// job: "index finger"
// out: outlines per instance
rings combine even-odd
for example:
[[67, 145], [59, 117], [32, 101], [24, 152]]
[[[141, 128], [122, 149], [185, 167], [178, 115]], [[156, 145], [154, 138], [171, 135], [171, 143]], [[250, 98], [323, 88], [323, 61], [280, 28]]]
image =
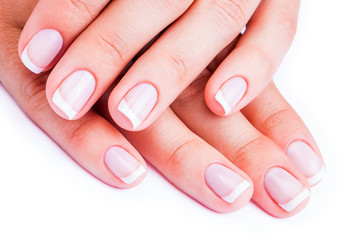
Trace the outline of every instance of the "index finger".
[[23, 30], [19, 42], [18, 51], [24, 65], [31, 71], [37, 74], [52, 68], [77, 36], [91, 23], [109, 2], [109, 0], [99, 0], [95, 1], [87, 0], [40, 0], [33, 11]]

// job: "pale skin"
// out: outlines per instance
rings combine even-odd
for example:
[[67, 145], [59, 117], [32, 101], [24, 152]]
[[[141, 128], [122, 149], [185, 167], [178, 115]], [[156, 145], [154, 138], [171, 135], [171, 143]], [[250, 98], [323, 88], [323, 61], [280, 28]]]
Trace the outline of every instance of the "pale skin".
[[[305, 191], [309, 191], [309, 176], [303, 171], [285, 154], [293, 142], [300, 140], [308, 145], [323, 164], [320, 153], [311, 135], [299, 117], [281, 96], [273, 83], [268, 85], [264, 91], [241, 111], [237, 111], [227, 118], [216, 116], [208, 108], [203, 97], [205, 86], [215, 69], [209, 66], [173, 103], [170, 108], [166, 108], [154, 123], [143, 131], [134, 132], [116, 129], [109, 118], [106, 93], [97, 106], [97, 113], [91, 109], [78, 120], [68, 121], [60, 117], [51, 109], [46, 100], [46, 83], [49, 73], [36, 75], [28, 71], [21, 62], [17, 53], [17, 45], [22, 29], [37, 1], [22, 1], [10, 4], [0, 3], [0, 28], [2, 33], [0, 37], [0, 76], [3, 84], [26, 113], [35, 122], [77, 162], [86, 170], [105, 183], [118, 188], [128, 188], [139, 184], [146, 174], [143, 174], [129, 185], [111, 171], [104, 161], [104, 156], [110, 147], [117, 146], [123, 148], [143, 166], [147, 165], [141, 156], [143, 156], [169, 180], [182, 191], [212, 210], [220, 212], [233, 212], [244, 206], [251, 198], [260, 207], [270, 214], [277, 217], [286, 217], [294, 215], [304, 208], [309, 198], [304, 198], [293, 207], [280, 205], [287, 202], [278, 201], [286, 192], [273, 194], [274, 189], [267, 188], [266, 177], [270, 170], [279, 166], [293, 176], [299, 186]], [[209, 167], [215, 164], [224, 166], [250, 184], [231, 202], [225, 201], [221, 192], [213, 191], [212, 184], [206, 177]], [[219, 56], [220, 60], [227, 56]]]
[[[204, 95], [206, 103], [210, 110], [216, 114], [222, 116], [237, 112], [262, 92], [271, 81], [272, 77], [291, 43], [296, 30], [299, 0], [288, 1], [278, 0], [251, 1], [239, 0], [232, 1], [226, 0], [157, 0], [115, 1], [103, 0], [99, 1], [85, 0], [40, 0], [26, 24], [20, 38], [18, 48], [19, 54], [31, 71], [38, 67], [38, 72], [46, 71], [54, 67], [48, 78], [46, 91], [49, 104], [56, 113], [66, 119], [78, 119], [84, 115], [115, 80], [119, 74], [140, 49], [166, 27], [172, 24], [136, 62], [123, 77], [109, 97], [108, 107], [112, 118], [121, 128], [129, 130], [141, 130], [152, 124], [176, 98], [201, 72], [219, 52], [238, 36], [246, 24], [247, 29], [243, 37], [237, 42], [235, 47], [213, 73], [206, 84]], [[68, 89], [61, 89], [62, 83], [74, 73], [81, 70], [88, 73], [89, 80], [87, 88], [80, 101], [67, 103]], [[36, 44], [34, 39], [41, 42], [42, 37], [33, 37], [46, 28], [51, 30], [57, 42], [51, 48], [50, 55], [43, 53], [43, 44]], [[148, 83], [150, 101], [140, 102], [138, 93], [126, 98], [129, 92], [141, 83]], [[121, 108], [121, 103], [127, 103], [126, 109]], [[142, 110], [132, 109], [131, 105], [135, 105]], [[233, 83], [228, 88], [224, 87], [227, 82]], [[234, 77], [239, 81], [228, 81]]]

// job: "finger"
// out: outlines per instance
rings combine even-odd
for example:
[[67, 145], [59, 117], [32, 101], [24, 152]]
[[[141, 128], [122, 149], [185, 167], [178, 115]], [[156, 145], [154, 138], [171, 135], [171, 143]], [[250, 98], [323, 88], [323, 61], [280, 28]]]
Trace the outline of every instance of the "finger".
[[221, 64], [213, 74], [208, 83], [205, 90], [205, 99], [208, 106], [215, 114], [222, 116], [227, 115], [240, 109], [250, 102], [264, 90], [271, 80], [284, 56], [289, 48], [295, 34], [300, 0], [288, 1], [276, 0], [274, 1], [264, 0], [252, 17], [247, 25], [247, 29], [232, 52]]
[[137, 60], [114, 90], [110, 97], [109, 102], [110, 113], [117, 124], [121, 127], [128, 130], [142, 130], [148, 126], [166, 109], [182, 90], [190, 84], [223, 48], [231, 42], [239, 33], [258, 5], [259, 1], [248, 1], [238, 0], [234, 1], [222, 0], [201, 0], [194, 3], [181, 18], [176, 21], [144, 55]]
[[19, 41], [18, 51], [24, 65], [31, 71], [37, 74], [52, 68], [77, 36], [91, 23], [108, 3], [110, 0], [99, 0], [95, 1], [87, 0], [40, 0], [27, 22], [24, 28]]
[[169, 108], [148, 128], [142, 131], [136, 132], [128, 132], [124, 131], [124, 134], [129, 140], [150, 163], [156, 168], [171, 182], [181, 190], [193, 198], [209, 208], [219, 212], [231, 212], [237, 210], [245, 205], [250, 200], [252, 193], [252, 184], [250, 179], [242, 172], [217, 151], [189, 130], [174, 114]]
[[240, 112], [236, 113], [226, 118], [220, 117], [213, 114], [206, 106], [203, 96], [203, 90], [210, 73], [206, 71], [189, 88], [185, 90], [171, 106], [174, 111], [185, 124], [194, 132], [215, 148], [242, 170], [253, 180], [254, 188], [253, 201], [271, 215], [278, 217], [286, 217], [294, 215], [303, 209], [309, 200], [310, 192], [305, 178], [279, 147], [275, 143], [255, 129]]
[[108, 122], [94, 112], [90, 112], [80, 120], [71, 122], [58, 117], [50, 108], [47, 103], [45, 93], [45, 82], [48, 75], [34, 75], [25, 70], [22, 65], [17, 56], [16, 43], [20, 34], [20, 30], [8, 30], [6, 33], [6, 41], [0, 37], [0, 62], [3, 64], [0, 69], [1, 81], [27, 115], [37, 124], [77, 162], [81, 166], [93, 175], [102, 181], [112, 186], [120, 188], [127, 188], [135, 186], [145, 177], [146, 167], [145, 163], [142, 157], [120, 133]]
[[288, 156], [307, 179], [309, 185], [313, 186], [319, 182], [324, 177], [325, 171], [325, 166], [320, 152], [312, 136], [301, 119], [281, 95], [273, 83], [271, 83], [262, 94], [242, 110], [243, 113], [256, 128], [265, 135], [272, 139]]
[[50, 75], [47, 84], [47, 92], [48, 100], [51, 106], [56, 113], [65, 118], [70, 120], [77, 119], [84, 115], [92, 106], [117, 77], [121, 71], [138, 51], [164, 28], [177, 18], [185, 11], [192, 1], [175, 1], [171, 5], [169, 1], [157, 0], [138, 0], [136, 1], [112, 1], [95, 21], [79, 36], [53, 70]]

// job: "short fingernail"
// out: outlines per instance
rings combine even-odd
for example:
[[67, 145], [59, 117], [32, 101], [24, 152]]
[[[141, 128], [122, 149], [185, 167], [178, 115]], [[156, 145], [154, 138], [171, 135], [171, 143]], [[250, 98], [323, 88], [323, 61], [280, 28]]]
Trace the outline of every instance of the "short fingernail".
[[244, 26], [244, 27], [241, 31], [241, 35], [245, 35], [244, 34], [246, 30], [246, 26]]
[[145, 119], [149, 114], [154, 107], [157, 101], [158, 95], [157, 91], [153, 85], [148, 83], [141, 83], [132, 88], [122, 100], [119, 105], [118, 109], [121, 113], [125, 115], [127, 119], [131, 122], [134, 131]]
[[107, 150], [105, 154], [104, 160], [106, 165], [111, 172], [117, 177], [121, 179], [125, 184], [130, 184], [134, 182], [142, 175], [146, 172], [146, 170], [143, 165], [138, 162], [135, 158], [122, 148], [115, 146]]
[[310, 192], [302, 183], [298, 181], [295, 177], [285, 170], [279, 167], [273, 167], [267, 171], [266, 175], [264, 180], [265, 188], [267, 192], [273, 200], [275, 202], [282, 208], [289, 213], [293, 210], [303, 202], [310, 197]]
[[247, 83], [244, 78], [238, 77], [232, 77], [232, 78], [225, 82], [218, 91], [215, 96], [215, 98], [217, 101], [223, 108], [225, 115], [227, 115], [232, 112], [233, 108], [238, 104], [245, 94], [247, 89]]
[[60, 51], [63, 45], [63, 39], [61, 35], [58, 31], [51, 29], [44, 29], [32, 37], [28, 44], [25, 48], [22, 54], [21, 59], [24, 65], [31, 71], [37, 74], [43, 71], [54, 59]]
[[84, 70], [80, 70], [74, 72], [65, 79], [57, 89], [54, 94], [52, 100], [54, 104], [66, 114], [69, 120], [73, 119], [83, 107], [87, 102], [93, 93], [94, 92], [96, 83], [95, 78], [90, 72]]
[[206, 170], [205, 175], [205, 179], [207, 184], [213, 192], [227, 202], [230, 203], [234, 202], [243, 192], [252, 185], [242, 177], [228, 168], [220, 164], [211, 164]]
[[295, 165], [304, 175], [307, 179], [308, 183], [312, 186], [319, 182], [324, 176], [325, 172], [325, 166], [317, 155], [312, 149], [309, 145], [302, 141], [294, 141], [288, 148], [286, 154]]

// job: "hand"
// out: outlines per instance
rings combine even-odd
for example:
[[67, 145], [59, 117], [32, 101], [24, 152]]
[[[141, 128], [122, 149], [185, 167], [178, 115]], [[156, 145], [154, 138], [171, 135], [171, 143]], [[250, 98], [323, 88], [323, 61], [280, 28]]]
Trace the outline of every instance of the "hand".
[[[150, 125], [201, 72], [223, 48], [235, 39], [236, 47], [218, 67], [209, 80], [205, 90], [205, 97], [208, 107], [215, 113], [223, 116], [239, 110], [256, 97], [267, 86], [290, 45], [295, 32], [299, 0], [291, 1], [259, 1], [199, 0], [173, 1], [155, 0], [117, 1], [102, 0], [96, 2], [88, 0], [77, 1], [49, 0], [40, 0], [21, 34], [19, 45], [19, 53], [25, 65], [31, 70], [37, 73], [48, 70], [55, 66], [48, 79], [46, 92], [49, 103], [55, 112], [66, 119], [77, 119], [83, 116], [114, 81], [127, 64], [141, 48], [165, 28], [169, 26], [145, 54], [140, 57], [118, 84], [109, 98], [109, 108], [112, 117], [119, 126], [128, 130], [141, 130]], [[237, 37], [247, 23], [247, 31], [239, 41]]]
[[[35, 76], [26, 71], [16, 56], [16, 40], [19, 36], [20, 32], [18, 27], [23, 25], [31, 11], [26, 11], [26, 4], [18, 1], [10, 9], [0, 4], [0, 27], [2, 34], [0, 38], [0, 74], [2, 82], [26, 113], [71, 156], [82, 166], [99, 179], [112, 186], [124, 188], [133, 186], [140, 182], [144, 174], [128, 185], [124, 181], [123, 162], [136, 163], [145, 168], [145, 164], [139, 154], [132, 146], [136, 147], [160, 172], [184, 192], [211, 209], [221, 212], [235, 211], [243, 206], [250, 199], [254, 187], [253, 200], [266, 211], [275, 216], [282, 217], [290, 216], [302, 210], [308, 200], [309, 188], [308, 180], [312, 185], [320, 179], [324, 166], [315, 143], [305, 126], [272, 85], [243, 111], [250, 122], [239, 112], [226, 119], [212, 115], [206, 107], [202, 97], [204, 86], [210, 74], [207, 69], [179, 98], [150, 128], [140, 132], [123, 132], [132, 145], [107, 121], [92, 110], [81, 119], [69, 122], [55, 115], [45, 101], [45, 88], [46, 74]], [[198, 111], [194, 112], [188, 111], [190, 107]], [[101, 101], [99, 110], [103, 111], [107, 108], [101, 107]], [[133, 169], [132, 164], [128, 164], [128, 169]], [[102, 101], [102, 107], [106, 105], [106, 101]], [[282, 150], [288, 153], [289, 159]], [[18, 16], [14, 20], [11, 16]]]

